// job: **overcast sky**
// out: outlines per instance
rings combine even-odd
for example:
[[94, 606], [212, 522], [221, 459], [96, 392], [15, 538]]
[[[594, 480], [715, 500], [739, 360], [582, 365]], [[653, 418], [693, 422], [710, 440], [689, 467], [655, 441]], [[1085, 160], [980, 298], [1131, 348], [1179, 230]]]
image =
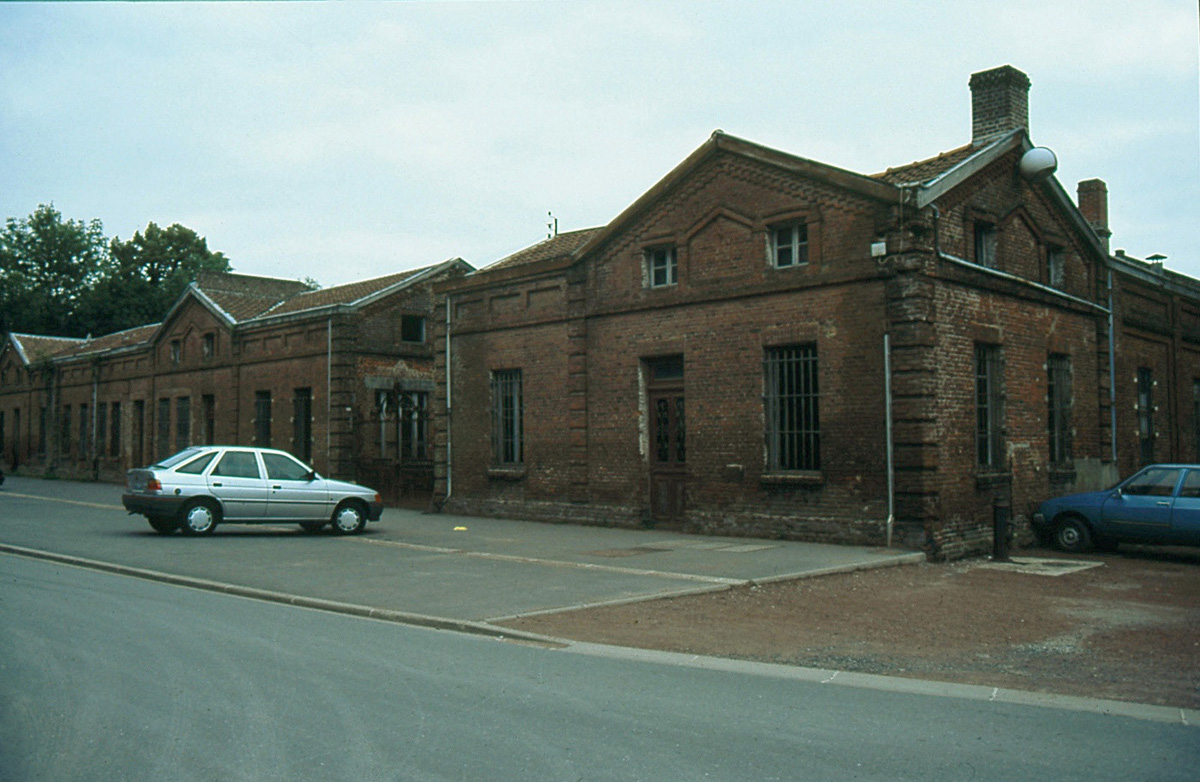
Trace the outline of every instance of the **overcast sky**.
[[24, 217], [50, 201], [66, 218], [102, 221], [107, 235], [126, 239], [149, 223], [181, 223], [201, 234], [241, 272], [338, 284], [461, 257], [480, 268], [545, 237], [549, 211], [564, 231], [606, 224], [708, 138], [714, 129], [845, 169], [871, 174], [960, 146], [970, 140], [970, 73], [1009, 63], [1030, 75], [1031, 138], [1057, 152], [1061, 185], [1074, 196], [1079, 180], [1099, 177], [1109, 183], [1112, 246], [1137, 257], [1165, 254], [1167, 267], [1200, 277], [1200, 30], [1196, 0], [997, 0], [785, 2], [524, 2], [0, 4], [0, 217]]

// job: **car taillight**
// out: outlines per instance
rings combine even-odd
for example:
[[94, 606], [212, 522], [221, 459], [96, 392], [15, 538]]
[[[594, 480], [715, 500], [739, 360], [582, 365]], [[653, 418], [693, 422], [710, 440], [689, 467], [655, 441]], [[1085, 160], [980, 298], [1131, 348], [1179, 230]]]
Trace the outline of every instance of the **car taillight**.
[[150, 478], [146, 485], [145, 490], [149, 492], [158, 492], [162, 490], [162, 483], [156, 478]]
[[382, 500], [381, 495], [380, 493], [375, 493], [374, 498], [374, 502], [378, 504], [382, 504]]

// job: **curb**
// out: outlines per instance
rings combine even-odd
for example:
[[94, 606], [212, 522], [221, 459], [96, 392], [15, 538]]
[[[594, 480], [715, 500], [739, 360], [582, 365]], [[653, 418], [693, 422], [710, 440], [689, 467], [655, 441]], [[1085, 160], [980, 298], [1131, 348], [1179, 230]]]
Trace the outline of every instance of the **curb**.
[[554, 648], [566, 648], [570, 642], [544, 636], [498, 627], [487, 623], [445, 618], [284, 593], [122, 565], [0, 543], [0, 552], [104, 572], [223, 594], [278, 603], [293, 606], [432, 629], [445, 630], [504, 640], [518, 641]]

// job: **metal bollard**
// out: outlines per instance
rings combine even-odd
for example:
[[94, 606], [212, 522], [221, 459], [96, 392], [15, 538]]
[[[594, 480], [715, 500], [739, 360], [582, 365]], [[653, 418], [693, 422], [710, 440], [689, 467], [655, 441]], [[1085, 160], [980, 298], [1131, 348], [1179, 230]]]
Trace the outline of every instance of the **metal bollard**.
[[997, 497], [993, 504], [993, 551], [992, 560], [1006, 562], [1010, 560], [1009, 555], [1010, 522], [1011, 512], [1011, 502], [1006, 498]]

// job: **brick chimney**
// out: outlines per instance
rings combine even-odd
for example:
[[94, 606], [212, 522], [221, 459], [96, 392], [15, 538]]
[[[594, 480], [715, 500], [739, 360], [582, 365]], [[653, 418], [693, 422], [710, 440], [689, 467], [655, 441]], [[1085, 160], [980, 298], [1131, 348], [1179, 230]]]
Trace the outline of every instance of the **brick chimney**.
[[972, 94], [972, 144], [983, 144], [1019, 128], [1028, 131], [1028, 94], [1030, 83], [1028, 75], [1008, 65], [976, 73], [971, 76], [969, 84]]
[[1109, 252], [1109, 242], [1111, 235], [1108, 224], [1108, 208], [1107, 187], [1105, 181], [1098, 179], [1090, 179], [1078, 183], [1077, 190], [1078, 205], [1080, 212], [1097, 234], [1106, 253]]

